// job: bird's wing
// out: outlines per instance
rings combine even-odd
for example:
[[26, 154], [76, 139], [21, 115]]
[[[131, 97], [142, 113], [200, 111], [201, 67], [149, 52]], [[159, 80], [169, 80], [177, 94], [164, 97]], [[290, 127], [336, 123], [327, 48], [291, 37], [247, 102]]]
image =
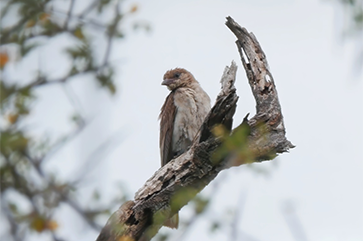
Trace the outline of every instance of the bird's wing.
[[174, 125], [174, 123], [176, 112], [176, 107], [174, 103], [174, 92], [171, 92], [167, 97], [164, 104], [161, 109], [161, 112], [159, 117], [160, 121], [160, 146], [161, 164], [162, 166], [166, 164], [173, 158], [172, 141]]

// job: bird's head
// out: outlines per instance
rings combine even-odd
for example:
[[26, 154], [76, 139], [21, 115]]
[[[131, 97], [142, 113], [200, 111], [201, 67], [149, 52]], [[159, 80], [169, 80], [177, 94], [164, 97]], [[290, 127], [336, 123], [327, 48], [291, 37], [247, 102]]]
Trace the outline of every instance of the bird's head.
[[182, 68], [176, 68], [165, 72], [163, 80], [162, 85], [166, 85], [169, 90], [172, 91], [180, 87], [187, 87], [194, 83], [198, 83], [190, 72]]

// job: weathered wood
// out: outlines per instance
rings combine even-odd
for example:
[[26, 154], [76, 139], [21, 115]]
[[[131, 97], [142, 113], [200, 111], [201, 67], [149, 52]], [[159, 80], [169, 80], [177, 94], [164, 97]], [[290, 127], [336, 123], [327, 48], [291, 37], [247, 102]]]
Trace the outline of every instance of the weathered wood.
[[[280, 153], [287, 152], [290, 148], [294, 148], [291, 142], [286, 139], [286, 135], [281, 108], [278, 98], [277, 92], [273, 77], [270, 71], [266, 57], [259, 43], [253, 33], [248, 33], [248, 31], [237, 23], [230, 17], [227, 17], [226, 25], [234, 33], [238, 40], [236, 42], [241, 58], [251, 89], [256, 101], [256, 114], [248, 123], [251, 129], [251, 133], [249, 137], [249, 150], [254, 153], [257, 160], [268, 160]], [[257, 127], [262, 125], [263, 130]]]
[[[99, 235], [96, 241], [129, 240], [149, 240], [158, 232], [165, 220], [176, 213], [217, 176], [220, 171], [229, 167], [243, 164], [247, 162], [272, 159], [279, 153], [285, 152], [294, 146], [286, 138], [281, 109], [277, 96], [276, 88], [264, 54], [255, 37], [237, 24], [228, 16], [226, 24], [238, 38], [237, 43], [242, 60], [251, 88], [256, 100], [257, 114], [250, 120], [245, 119], [241, 125], [231, 132], [233, 117], [238, 99], [234, 85], [237, 67], [233, 61], [230, 67], [226, 67], [221, 80], [222, 87], [215, 104], [206, 118], [198, 134], [189, 150], [159, 169], [136, 193], [133, 201], [129, 201], [122, 205], [111, 217]], [[234, 138], [240, 128], [249, 127], [249, 132], [246, 141], [242, 143], [249, 152], [248, 159], [240, 156], [238, 151], [231, 150], [231, 152], [216, 159], [213, 155], [223, 144], [222, 137], [213, 135], [213, 128], [218, 125], [223, 125], [225, 130], [232, 133], [230, 138]], [[246, 54], [244, 58], [242, 48]]]

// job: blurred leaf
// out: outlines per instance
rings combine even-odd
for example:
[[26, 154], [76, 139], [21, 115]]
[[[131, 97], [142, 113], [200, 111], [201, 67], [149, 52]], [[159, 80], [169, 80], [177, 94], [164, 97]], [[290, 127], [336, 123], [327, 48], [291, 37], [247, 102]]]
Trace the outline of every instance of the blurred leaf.
[[53, 220], [48, 220], [46, 224], [46, 228], [52, 231], [55, 231], [59, 226], [57, 222]]
[[17, 86], [14, 84], [10, 85], [6, 85], [3, 81], [0, 81], [0, 96], [1, 108], [4, 108], [4, 106], [6, 103], [8, 98], [16, 92]]
[[15, 1], [19, 4], [19, 14], [24, 17], [30, 17], [35, 16], [44, 11], [46, 4], [51, 0], [29, 0], [25, 1], [17, 0], [19, 1]]
[[18, 208], [16, 204], [14, 203], [8, 203], [9, 208], [13, 214], [18, 214]]
[[221, 226], [219, 222], [213, 221], [215, 222], [212, 222], [210, 229], [210, 230], [212, 233], [218, 231], [216, 230], [220, 229], [220, 225]]
[[355, 1], [356, 0], [340, 0], [343, 2], [349, 5], [353, 5]]
[[228, 156], [236, 155], [243, 160], [247, 162], [253, 158], [252, 153], [250, 153], [247, 144], [248, 137], [250, 133], [250, 128], [247, 123], [246, 117], [242, 124], [236, 128], [230, 136], [228, 136], [228, 131], [221, 124], [213, 128], [212, 133], [218, 137], [222, 139], [222, 143], [218, 149], [213, 153], [212, 157], [212, 161], [215, 165], [221, 160], [222, 160]]
[[15, 97], [15, 101], [14, 102], [17, 113], [21, 115], [25, 115], [29, 114], [30, 110], [29, 111], [29, 106], [31, 102], [34, 98], [34, 96], [32, 96], [30, 92], [30, 88], [25, 88], [21, 91], [19, 91]]
[[116, 88], [113, 82], [113, 71], [111, 68], [107, 68], [109, 69], [102, 70], [96, 77], [98, 81], [101, 85], [101, 86], [105, 87], [109, 90], [111, 94], [115, 94], [116, 92]]
[[39, 14], [39, 19], [41, 22], [45, 22], [46, 20], [50, 19], [50, 14], [46, 13], [47, 12], [43, 12]]
[[9, 59], [8, 53], [6, 52], [0, 52], [0, 69], [3, 69], [6, 64], [8, 63]]
[[47, 221], [44, 217], [40, 216], [36, 215], [38, 216], [36, 216], [31, 220], [30, 224], [30, 228], [40, 233], [41, 232], [43, 232], [47, 227]]
[[151, 31], [151, 27], [149, 23], [142, 21], [136, 21], [138, 22], [134, 22], [133, 25], [133, 29], [136, 30], [140, 29], [142, 30], [146, 30], [144, 31], [149, 32]]
[[53, 231], [57, 229], [59, 225], [58, 224], [55, 220], [47, 220], [45, 217], [38, 215], [34, 217], [33, 217], [30, 223], [30, 228], [40, 233], [46, 230], [50, 230]]
[[35, 26], [36, 25], [36, 21], [33, 19], [32, 19], [28, 21], [27, 22], [25, 26], [25, 28], [30, 28]]
[[66, 52], [73, 60], [73, 65], [71, 71], [70, 69], [70, 74], [75, 74], [79, 72], [87, 71], [91, 71], [94, 70], [93, 59], [92, 51], [88, 42], [84, 39], [81, 44], [75, 47], [66, 48]]
[[[29, 88], [24, 88], [18, 89], [18, 91], [19, 95], [20, 95], [27, 98], [32, 99], [35, 97], [32, 93], [31, 90], [31, 88], [27, 87]], [[44, 76], [39, 72], [38, 72], [38, 76]]]
[[219, 138], [224, 138], [224, 139], [228, 137], [229, 133], [229, 131], [221, 124], [214, 126], [212, 130], [213, 135]]
[[14, 186], [13, 183], [14, 182], [12, 172], [11, 174], [11, 169], [7, 162], [7, 164], [6, 165], [2, 165], [0, 169], [1, 183], [0, 187], [1, 189], [1, 193], [2, 193], [10, 187], [12, 187]]
[[125, 35], [120, 31], [119, 30], [115, 30], [113, 36], [113, 37], [120, 38], [124, 38]]
[[112, 1], [110, 0], [100, 0], [98, 5], [97, 8], [98, 12], [101, 13], [106, 5], [107, 5]]
[[19, 35], [15, 33], [13, 34], [12, 34], [8, 41], [8, 43], [15, 43], [19, 42]]
[[139, 5], [136, 4], [132, 5], [132, 6], [130, 10], [130, 13], [136, 13], [134, 12], [138, 11], [138, 6]]
[[77, 46], [72, 48], [68, 48], [66, 49], [66, 53], [67, 53], [74, 59], [85, 59], [91, 61], [92, 57], [92, 53], [90, 47], [87, 43], [83, 43]]
[[171, 205], [170, 205], [172, 210], [178, 210], [186, 204], [190, 200], [195, 197], [195, 196], [198, 192], [198, 190], [194, 188], [182, 188], [182, 189], [175, 193], [173, 197], [171, 199]]
[[355, 21], [361, 23], [362, 25], [363, 21], [363, 10], [362, 10], [358, 12], [357, 12], [355, 17]]
[[209, 203], [209, 199], [198, 196], [196, 196], [193, 200], [195, 208], [195, 213], [197, 214], [201, 214], [205, 210]]
[[20, 114], [8, 114], [7, 117], [8, 122], [11, 124], [13, 124], [17, 122], [19, 115]]
[[78, 72], [79, 74], [78, 68], [77, 70], [76, 65], [75, 67], [74, 64], [69, 72], [69, 76], [72, 76], [77, 74]]
[[161, 234], [156, 236], [156, 240], [160, 241], [164, 241], [168, 240], [169, 236], [168, 234]]
[[81, 40], [85, 39], [84, 38], [84, 36], [81, 26], [78, 26], [74, 31], [73, 33], [75, 37], [76, 37]]
[[94, 200], [99, 200], [100, 198], [100, 194], [98, 190], [94, 190], [92, 197]]
[[29, 140], [28, 138], [24, 136], [23, 132], [17, 130], [15, 131], [11, 130], [7, 130], [5, 131], [1, 131], [1, 136], [0, 145], [1, 153], [6, 156], [8, 156], [14, 152], [21, 152], [25, 151], [28, 146]]
[[73, 114], [72, 118], [71, 118], [74, 123], [78, 126], [81, 126], [84, 122], [82, 116], [78, 113], [74, 113], [76, 114]]
[[130, 237], [126, 236], [121, 236], [123, 237], [118, 238], [117, 241], [136, 241]]
[[31, 50], [40, 45], [37, 44], [35, 43], [32, 44], [26, 44], [28, 45], [24, 44], [20, 45], [20, 53], [22, 57], [26, 56]]
[[[109, 24], [106, 31], [106, 35], [111, 38], [115, 36], [118, 31], [117, 28], [117, 24], [116, 24], [119, 20], [120, 18], [121, 20], [121, 16], [118, 20], [117, 16], [116, 19], [115, 19], [110, 23], [112, 24]], [[122, 36], [122, 33], [120, 32], [117, 34], [120, 36]]]
[[43, 32], [42, 30], [41, 35], [52, 36], [56, 35], [57, 34], [62, 33], [63, 31], [62, 27], [57, 23], [50, 20], [51, 19], [47, 19], [43, 21], [42, 24]]

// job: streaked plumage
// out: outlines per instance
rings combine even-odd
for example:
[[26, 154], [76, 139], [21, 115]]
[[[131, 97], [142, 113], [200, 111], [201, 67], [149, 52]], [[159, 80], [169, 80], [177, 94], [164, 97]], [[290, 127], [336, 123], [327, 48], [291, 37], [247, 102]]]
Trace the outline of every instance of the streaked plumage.
[[[184, 69], [180, 68], [176, 68], [165, 73], [162, 85], [166, 85], [171, 92], [167, 97], [164, 104], [161, 109], [160, 117], [160, 144], [161, 164], [164, 165], [177, 156], [185, 152], [191, 144], [194, 138], [197, 133], [210, 109], [210, 98], [204, 91], [191, 73]], [[165, 225], [177, 229], [178, 223], [173, 216]]]

